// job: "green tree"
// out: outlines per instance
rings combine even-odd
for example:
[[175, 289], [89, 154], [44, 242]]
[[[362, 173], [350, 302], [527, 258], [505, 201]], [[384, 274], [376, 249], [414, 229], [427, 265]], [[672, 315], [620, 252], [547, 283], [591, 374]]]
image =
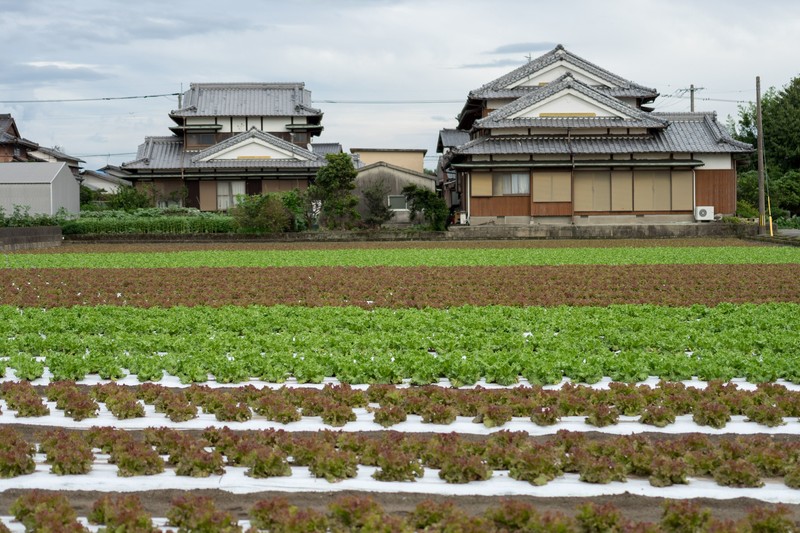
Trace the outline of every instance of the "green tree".
[[364, 222], [368, 227], [379, 227], [393, 218], [394, 213], [388, 206], [387, 200], [389, 189], [384, 180], [380, 179], [372, 182], [363, 189], [363, 194], [366, 211]]
[[116, 209], [130, 211], [141, 208], [154, 207], [152, 190], [147, 188], [127, 187], [122, 187], [114, 194], [109, 196], [108, 201], [108, 205], [110, 209]]
[[308, 188], [308, 194], [312, 200], [320, 203], [319, 221], [321, 225], [331, 229], [351, 229], [360, 216], [356, 209], [358, 202], [358, 197], [353, 194], [357, 174], [350, 156], [344, 153], [326, 155], [327, 164], [318, 171], [314, 183]]
[[432, 230], [437, 231], [443, 231], [447, 229], [449, 211], [443, 198], [439, 197], [435, 192], [412, 184], [407, 186], [402, 189], [402, 194], [405, 195], [409, 205], [410, 217], [413, 221], [417, 213], [421, 212], [425, 221]]
[[[800, 215], [800, 77], [791, 80], [789, 84], [778, 90], [773, 87], [767, 90], [762, 97], [762, 121], [764, 137], [764, 148], [767, 183], [774, 214]], [[734, 138], [756, 146], [758, 138], [755, 103], [739, 107], [739, 119], [732, 127]], [[757, 205], [757, 178], [755, 172], [757, 165], [755, 152], [747, 164], [742, 167], [738, 178], [739, 192], [739, 199], [753, 205]]]
[[266, 194], [262, 195], [245, 195], [237, 197], [236, 205], [231, 209], [230, 214], [234, 219], [237, 229], [242, 232], [251, 233], [273, 233], [284, 232], [292, 229], [292, 213], [286, 208], [279, 194]]

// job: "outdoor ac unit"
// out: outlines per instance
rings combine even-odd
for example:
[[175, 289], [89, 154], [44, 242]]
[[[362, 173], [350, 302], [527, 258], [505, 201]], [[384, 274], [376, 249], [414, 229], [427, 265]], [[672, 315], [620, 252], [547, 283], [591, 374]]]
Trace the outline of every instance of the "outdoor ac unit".
[[714, 206], [696, 206], [694, 214], [695, 220], [700, 221], [714, 221]]

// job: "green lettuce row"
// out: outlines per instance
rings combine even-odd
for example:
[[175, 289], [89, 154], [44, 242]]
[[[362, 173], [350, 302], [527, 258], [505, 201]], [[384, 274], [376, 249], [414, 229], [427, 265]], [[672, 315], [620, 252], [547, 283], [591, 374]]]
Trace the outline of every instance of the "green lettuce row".
[[8, 356], [7, 365], [16, 369], [18, 377], [33, 379], [47, 366], [57, 379], [79, 379], [90, 372], [113, 378], [121, 376], [123, 367], [143, 380], [158, 379], [164, 371], [187, 382], [205, 381], [211, 373], [220, 381], [237, 382], [253, 377], [278, 382], [292, 376], [303, 382], [317, 382], [328, 376], [350, 383], [395, 383], [407, 378], [416, 383], [429, 383], [445, 377], [463, 385], [480, 379], [503, 384], [514, 383], [520, 375], [535, 383], [554, 383], [566, 376], [576, 381], [592, 383], [607, 375], [616, 381], [635, 382], [654, 375], [671, 381], [697, 376], [703, 379], [728, 379], [742, 376], [755, 383], [782, 378], [800, 383], [800, 304], [776, 303], [673, 308], [648, 305], [627, 305], [603, 307], [462, 307], [446, 309], [411, 309], [309, 308], [280, 306], [167, 308], [85, 307], [42, 309], [0, 306], [0, 356]]
[[232, 251], [214, 250], [159, 253], [89, 253], [15, 254], [5, 255], [2, 266], [8, 268], [127, 268], [194, 267], [341, 266], [486, 266], [596, 264], [773, 264], [800, 263], [800, 247], [764, 247], [722, 246], [718, 247], [651, 247], [587, 248], [514, 248], [498, 249], [476, 248], [467, 249], [429, 248], [307, 250], [238, 250]]

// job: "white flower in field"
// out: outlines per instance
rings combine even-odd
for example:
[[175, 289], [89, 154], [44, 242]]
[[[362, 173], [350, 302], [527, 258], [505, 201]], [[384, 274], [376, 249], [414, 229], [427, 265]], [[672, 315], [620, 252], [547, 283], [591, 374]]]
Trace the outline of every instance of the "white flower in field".
[[554, 331], [553, 336], [558, 336], [559, 334], [559, 332], [555, 332]]
[[466, 355], [462, 355], [461, 359], [465, 361], [466, 361], [467, 358]]
[[532, 332], [528, 331], [523, 333], [523, 337], [529, 337], [533, 336]]
[[40, 336], [43, 340], [47, 338], [48, 337], [44, 334], [41, 333], [39, 334]]
[[370, 360], [373, 361], [375, 360], [374, 356], [371, 356]]
[[391, 362], [394, 362], [395, 360], [394, 356], [393, 358], [392, 356], [390, 359]]
[[122, 293], [118, 292], [116, 294], [117, 299], [118, 297], [119, 299], [122, 295]]
[[369, 305], [373, 305], [374, 303], [374, 301], [368, 300], [365, 302]]

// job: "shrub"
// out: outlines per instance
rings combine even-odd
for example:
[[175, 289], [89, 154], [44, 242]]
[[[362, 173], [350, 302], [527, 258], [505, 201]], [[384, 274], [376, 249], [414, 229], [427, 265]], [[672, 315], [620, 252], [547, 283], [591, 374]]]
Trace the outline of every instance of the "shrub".
[[239, 232], [255, 233], [279, 233], [293, 229], [293, 216], [283, 203], [280, 194], [263, 194], [261, 195], [247, 195], [238, 197], [235, 206], [229, 211]]
[[428, 226], [434, 231], [446, 231], [449, 213], [446, 203], [443, 198], [439, 197], [436, 192], [428, 189], [422, 188], [412, 184], [403, 188], [402, 192], [406, 197], [409, 204], [410, 217], [413, 220], [417, 213], [421, 212]]
[[394, 211], [391, 210], [388, 204], [387, 199], [390, 190], [383, 179], [373, 181], [362, 190], [366, 214], [363, 218], [364, 224], [371, 228], [378, 228], [390, 220], [394, 217]]

